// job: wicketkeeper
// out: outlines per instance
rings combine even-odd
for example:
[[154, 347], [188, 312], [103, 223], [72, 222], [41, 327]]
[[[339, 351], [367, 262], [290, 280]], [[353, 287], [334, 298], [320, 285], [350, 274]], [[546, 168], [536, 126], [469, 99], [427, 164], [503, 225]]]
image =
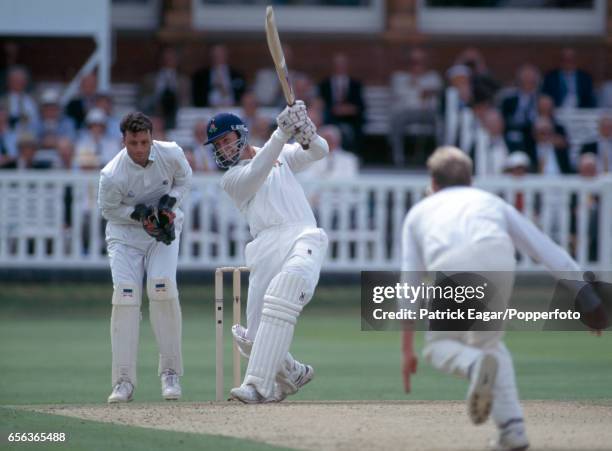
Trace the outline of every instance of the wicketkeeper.
[[[317, 226], [312, 210], [295, 174], [328, 154], [328, 146], [325, 140], [316, 134], [316, 128], [308, 116], [305, 104], [299, 101], [286, 108], [277, 118], [278, 127], [262, 148], [253, 147], [247, 143], [248, 131], [242, 120], [233, 114], [221, 113], [212, 118], [207, 126], [208, 142], [214, 144], [216, 160], [220, 167], [229, 169], [223, 177], [221, 185], [247, 219], [253, 239], [245, 248], [246, 263], [250, 268], [247, 310], [247, 330], [236, 324], [233, 328], [233, 334], [240, 350], [249, 360], [243, 384], [231, 390], [232, 397], [245, 403], [258, 403], [279, 401], [294, 393], [313, 378], [314, 369], [297, 361], [288, 353], [293, 337], [294, 327], [302, 310], [312, 297], [317, 284], [328, 241], [325, 232]], [[295, 137], [296, 144], [286, 144], [291, 137]]]
[[106, 238], [113, 282], [111, 329], [113, 390], [108, 399], [109, 403], [127, 402], [132, 400], [136, 379], [136, 363], [141, 313], [140, 309], [144, 274], [147, 274], [146, 287], [150, 309], [150, 318], [159, 349], [159, 373], [162, 385], [162, 398], [169, 400], [177, 399], [182, 395], [178, 377], [183, 374], [181, 346], [181, 312], [176, 281], [176, 273], [180, 234], [184, 216], [179, 207], [190, 187], [192, 172], [181, 148], [173, 142], [152, 141], [152, 125], [150, 119], [142, 113], [130, 113], [123, 118], [120, 125], [125, 147], [102, 169], [99, 188], [99, 206], [103, 216], [107, 219]]

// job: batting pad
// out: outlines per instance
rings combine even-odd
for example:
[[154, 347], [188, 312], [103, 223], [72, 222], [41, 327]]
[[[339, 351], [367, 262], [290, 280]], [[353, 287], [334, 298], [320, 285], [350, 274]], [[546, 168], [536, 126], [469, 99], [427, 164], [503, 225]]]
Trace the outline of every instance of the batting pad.
[[272, 395], [276, 376], [287, 355], [292, 341], [295, 324], [302, 309], [302, 302], [305, 297], [304, 293], [307, 286], [307, 281], [297, 274], [284, 272], [279, 274], [272, 280], [264, 297], [264, 303], [261, 322], [253, 346], [246, 373], [244, 384], [252, 384], [263, 397], [267, 398]]
[[181, 347], [182, 325], [182, 316], [176, 287], [173, 281], [167, 278], [154, 278], [147, 282], [147, 288], [149, 300], [150, 319], [159, 350], [159, 361], [158, 374], [167, 369], [173, 369], [179, 376], [183, 376], [182, 350]]
[[118, 283], [115, 288], [112, 300], [111, 329], [112, 364], [112, 385], [116, 384], [120, 379], [127, 379], [136, 387], [136, 364], [139, 334], [141, 289], [136, 285], [128, 283]]

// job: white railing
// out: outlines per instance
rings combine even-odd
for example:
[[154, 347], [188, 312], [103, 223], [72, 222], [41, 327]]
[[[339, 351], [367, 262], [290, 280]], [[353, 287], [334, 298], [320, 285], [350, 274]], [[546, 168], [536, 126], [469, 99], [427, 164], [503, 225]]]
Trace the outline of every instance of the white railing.
[[[64, 172], [5, 172], [0, 173], [0, 268], [106, 268], [108, 263], [105, 251], [102, 219], [96, 206], [98, 176], [94, 173], [75, 174]], [[329, 254], [323, 269], [330, 272], [358, 272], [364, 270], [398, 270], [400, 256], [401, 228], [407, 210], [425, 195], [428, 178], [404, 175], [387, 174], [382, 175], [365, 175], [349, 180], [322, 181], [306, 187], [320, 224], [330, 237]], [[500, 195], [510, 202], [522, 205], [522, 211], [565, 248], [569, 250], [583, 267], [595, 270], [612, 270], [612, 177], [586, 180], [577, 177], [549, 178], [535, 176], [518, 179], [496, 178], [477, 181], [476, 185]], [[230, 200], [218, 187], [218, 176], [194, 176], [193, 192], [184, 206], [186, 217], [181, 242], [180, 269], [211, 269], [218, 266], [243, 264], [243, 250], [250, 237], [244, 222]], [[521, 258], [518, 266], [523, 269], [539, 269], [529, 258]]]

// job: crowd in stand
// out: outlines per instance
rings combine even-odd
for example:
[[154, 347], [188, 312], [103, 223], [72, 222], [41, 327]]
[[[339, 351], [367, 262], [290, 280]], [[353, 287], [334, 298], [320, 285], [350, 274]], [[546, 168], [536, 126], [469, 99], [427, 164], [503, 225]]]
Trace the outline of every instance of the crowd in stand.
[[[586, 172], [600, 174], [612, 171], [612, 114], [605, 112], [612, 104], [604, 95], [597, 96], [590, 73], [578, 68], [575, 50], [568, 48], [562, 51], [558, 68], [542, 75], [536, 65], [524, 64], [517, 69], [515, 86], [503, 86], [489, 70], [478, 49], [467, 48], [443, 75], [429, 67], [427, 50], [414, 48], [407, 51], [403, 69], [390, 73], [388, 114], [390, 159], [396, 167], [403, 167], [410, 152], [405, 143], [406, 134], [429, 134], [440, 144], [455, 144], [473, 156], [477, 175], [533, 173], [556, 175]], [[0, 169], [40, 169], [99, 170], [121, 149], [121, 136], [110, 92], [99, 92], [95, 72], [82, 77], [78, 94], [64, 105], [59, 89], [47, 88], [36, 94], [27, 68], [13, 64], [1, 75], [0, 98]], [[209, 62], [191, 75], [181, 72], [179, 55], [173, 47], [164, 49], [156, 72], [143, 78], [137, 107], [154, 117], [154, 139], [166, 139], [167, 131], [177, 128], [177, 113], [181, 107], [190, 106], [216, 108], [240, 107], [254, 145], [262, 145], [273, 131], [273, 118], [261, 114], [261, 107], [281, 108], [285, 102], [273, 67], [260, 68], [250, 82], [232, 65], [226, 48], [222, 44], [211, 47]], [[352, 71], [347, 56], [339, 52], [331, 58], [329, 76], [317, 82], [306, 72], [290, 72], [296, 96], [307, 103], [311, 117], [333, 143], [330, 163], [315, 169], [320, 173], [348, 176], [357, 173], [364, 140], [365, 108], [363, 85]], [[567, 131], [556, 115], [559, 109], [601, 108], [597, 137], [572, 151]], [[211, 151], [202, 144], [205, 140], [205, 119], [194, 124], [192, 143], [181, 143], [195, 171], [207, 172], [217, 170]], [[458, 119], [468, 110], [471, 118], [467, 127], [456, 125], [450, 134], [446, 120], [450, 109], [456, 110]], [[478, 130], [486, 132], [486, 146], [478, 148]], [[293, 67], [291, 48], [285, 48], [289, 68]]]

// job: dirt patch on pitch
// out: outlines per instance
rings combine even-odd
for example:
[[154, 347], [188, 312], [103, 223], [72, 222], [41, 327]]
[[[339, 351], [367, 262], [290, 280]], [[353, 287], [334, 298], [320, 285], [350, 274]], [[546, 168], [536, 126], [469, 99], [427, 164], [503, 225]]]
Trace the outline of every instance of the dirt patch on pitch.
[[[104, 406], [39, 406], [30, 408], [40, 412], [120, 424], [194, 433], [204, 433], [235, 437], [287, 447], [308, 450], [395, 450], [400, 449], [423, 450], [484, 450], [496, 431], [491, 423], [478, 427], [472, 426], [467, 418], [464, 404], [458, 402], [405, 401], [365, 402], [291, 402], [273, 405], [245, 405], [234, 403], [203, 403], [139, 404]], [[524, 403], [528, 431], [533, 450], [609, 450], [612, 442], [612, 403], [530, 401]]]

